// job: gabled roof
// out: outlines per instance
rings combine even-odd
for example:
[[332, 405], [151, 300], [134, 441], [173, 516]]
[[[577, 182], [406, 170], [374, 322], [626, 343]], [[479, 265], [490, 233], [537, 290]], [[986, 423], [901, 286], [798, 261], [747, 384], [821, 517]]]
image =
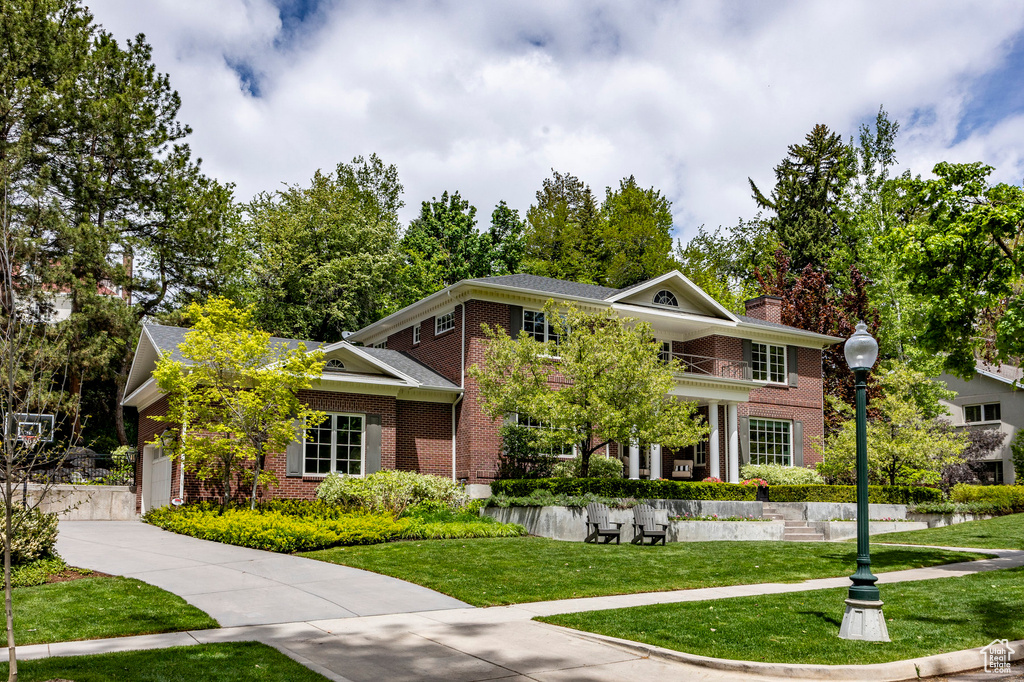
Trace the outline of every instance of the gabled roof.
[[664, 286], [669, 282], [673, 282], [691, 298], [696, 300], [699, 307], [712, 311], [714, 315], [732, 321], [736, 321], [736, 316], [696, 285], [677, 269], [663, 275], [620, 290], [605, 300], [613, 303], [621, 301], [642, 291]]
[[990, 365], [978, 363], [975, 368], [977, 373], [995, 380], [1012, 385], [1020, 385], [1024, 379], [1024, 370], [1020, 367], [1008, 364]]
[[579, 283], [526, 274], [514, 274], [499, 276], [479, 278], [464, 281], [485, 283], [577, 298], [587, 298], [595, 300], [606, 300], [624, 290], [596, 285]]
[[[385, 374], [412, 388], [460, 390], [457, 385], [406, 354], [392, 350], [357, 347], [345, 341], [329, 344], [313, 341], [275, 337], [271, 337], [271, 344], [290, 350], [297, 350], [301, 344], [308, 350], [321, 350], [328, 354], [339, 350], [359, 356]], [[145, 324], [143, 328], [124, 394], [130, 397], [150, 379], [159, 358], [168, 355], [177, 362], [189, 363], [180, 354], [179, 346], [191, 329], [153, 324]], [[325, 378], [359, 380], [359, 374], [327, 374]]]

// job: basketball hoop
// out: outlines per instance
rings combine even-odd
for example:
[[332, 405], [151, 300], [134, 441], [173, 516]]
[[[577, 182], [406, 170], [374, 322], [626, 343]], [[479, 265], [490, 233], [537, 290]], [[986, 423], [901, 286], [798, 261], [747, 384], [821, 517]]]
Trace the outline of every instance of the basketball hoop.
[[22, 442], [26, 444], [26, 445], [30, 450], [34, 448], [38, 442], [41, 437], [37, 434], [22, 434], [20, 438]]

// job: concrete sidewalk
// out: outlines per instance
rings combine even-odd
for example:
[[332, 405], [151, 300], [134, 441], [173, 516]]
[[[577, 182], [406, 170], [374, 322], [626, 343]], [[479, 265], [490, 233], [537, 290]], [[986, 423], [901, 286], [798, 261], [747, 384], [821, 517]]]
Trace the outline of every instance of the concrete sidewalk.
[[255, 625], [458, 608], [468, 606], [463, 602], [415, 584], [363, 570], [292, 556], [228, 545], [171, 533], [137, 521], [60, 521], [57, 551], [71, 565], [138, 579], [179, 595], [214, 618], [223, 626]]

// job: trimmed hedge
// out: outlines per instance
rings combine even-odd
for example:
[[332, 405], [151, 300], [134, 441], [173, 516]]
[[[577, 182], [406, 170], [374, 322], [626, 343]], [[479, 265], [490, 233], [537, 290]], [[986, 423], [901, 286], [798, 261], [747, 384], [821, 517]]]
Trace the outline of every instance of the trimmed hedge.
[[602, 497], [649, 499], [723, 500], [736, 501], [754, 501], [756, 497], [756, 487], [725, 483], [684, 482], [660, 480], [552, 478], [539, 479], [499, 480], [491, 484], [492, 494], [513, 497], [527, 497], [537, 490], [547, 490], [553, 494], [577, 497], [590, 494]]
[[[856, 486], [818, 485], [780, 485], [769, 487], [769, 499], [773, 502], [813, 502], [856, 503]], [[911, 486], [869, 486], [869, 503], [878, 504], [915, 504], [941, 501], [941, 491], [934, 488]]]
[[951, 501], [957, 503], [987, 503], [1000, 512], [1006, 514], [1024, 512], [1024, 486], [994, 485], [986, 486], [962, 484], [956, 484], [952, 490], [950, 496]]

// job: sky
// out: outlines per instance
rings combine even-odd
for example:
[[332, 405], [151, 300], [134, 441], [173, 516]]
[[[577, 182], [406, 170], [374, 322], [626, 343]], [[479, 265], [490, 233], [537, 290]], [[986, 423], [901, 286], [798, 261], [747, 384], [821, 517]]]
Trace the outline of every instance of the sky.
[[1017, 0], [865, 2], [731, 0], [727, 2], [501, 0], [447, 2], [288, 0], [88, 0], [97, 21], [122, 41], [144, 32], [158, 70], [168, 73], [182, 100], [180, 118], [194, 129], [188, 141], [209, 175], [234, 184], [240, 200], [290, 184], [307, 184], [315, 172], [372, 152], [397, 167], [405, 190], [402, 220], [414, 218], [422, 201], [457, 190], [476, 207], [484, 224], [500, 199], [524, 213], [552, 169], [577, 175], [600, 195], [632, 174], [643, 187], [655, 187], [672, 201], [676, 236], [686, 240], [702, 225], [728, 227], [756, 215], [747, 177], [766, 190], [772, 186], [774, 165], [819, 122], [850, 138], [883, 107], [901, 126], [896, 148], [900, 168], [927, 175], [937, 161], [984, 162], [997, 168], [992, 179], [1019, 185], [1024, 177], [1024, 4]]

